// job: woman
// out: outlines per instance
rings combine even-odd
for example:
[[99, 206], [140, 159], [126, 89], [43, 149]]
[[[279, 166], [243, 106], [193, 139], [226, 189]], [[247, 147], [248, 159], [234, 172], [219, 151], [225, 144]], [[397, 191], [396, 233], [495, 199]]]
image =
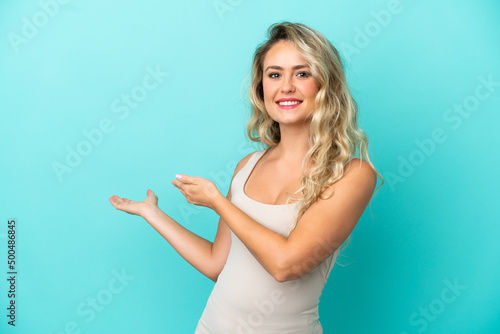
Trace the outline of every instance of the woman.
[[[204, 178], [178, 174], [172, 184], [177, 187], [190, 203], [211, 208], [221, 217], [213, 243], [184, 228], [158, 208], [156, 195], [149, 189], [145, 201], [136, 202], [114, 196], [109, 199], [117, 209], [143, 217], [172, 245], [179, 254], [198, 270], [216, 283], [194, 333], [322, 333], [318, 312], [319, 298], [342, 245], [352, 232], [370, 200], [379, 177], [383, 179], [368, 159], [368, 141], [365, 134], [357, 125], [357, 106], [350, 94], [338, 52], [320, 33], [302, 24], [283, 22], [269, 27], [269, 39], [256, 50], [253, 61], [250, 97], [252, 112], [247, 131], [250, 140], [261, 142], [264, 150], [251, 153], [242, 159], [236, 167], [227, 197], [220, 193], [214, 183]], [[355, 158], [357, 148], [362, 159]]]

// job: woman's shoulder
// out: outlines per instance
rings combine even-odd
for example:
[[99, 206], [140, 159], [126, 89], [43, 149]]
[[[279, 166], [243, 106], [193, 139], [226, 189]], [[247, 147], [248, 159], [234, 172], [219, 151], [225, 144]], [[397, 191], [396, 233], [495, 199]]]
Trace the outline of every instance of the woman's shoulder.
[[354, 157], [346, 163], [344, 174], [342, 178], [347, 182], [352, 182], [355, 180], [363, 182], [367, 182], [372, 184], [376, 184], [377, 180], [377, 175], [371, 164], [368, 161]]
[[257, 153], [261, 151], [254, 151], [250, 153], [243, 157], [238, 164], [245, 165], [250, 159], [254, 154], [259, 154]]
[[235, 169], [234, 174], [236, 174], [247, 164], [250, 159], [254, 154], [259, 154], [257, 153], [262, 151], [253, 151], [242, 158], [238, 163]]
[[[353, 157], [345, 165], [342, 177], [324, 190], [321, 196], [329, 198], [332, 191], [343, 193], [358, 193], [371, 196], [377, 183], [377, 175], [370, 163], [365, 160]], [[336, 201], [333, 195], [331, 201]]]

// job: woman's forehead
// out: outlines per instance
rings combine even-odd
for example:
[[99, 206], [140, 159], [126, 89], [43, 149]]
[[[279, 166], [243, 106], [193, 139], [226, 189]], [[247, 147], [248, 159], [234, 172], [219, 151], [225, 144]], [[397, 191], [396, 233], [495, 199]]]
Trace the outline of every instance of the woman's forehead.
[[294, 43], [287, 41], [279, 41], [271, 47], [265, 56], [263, 63], [265, 69], [269, 66], [279, 66], [285, 69], [300, 65], [306, 65], [308, 64], [299, 51], [297, 47]]

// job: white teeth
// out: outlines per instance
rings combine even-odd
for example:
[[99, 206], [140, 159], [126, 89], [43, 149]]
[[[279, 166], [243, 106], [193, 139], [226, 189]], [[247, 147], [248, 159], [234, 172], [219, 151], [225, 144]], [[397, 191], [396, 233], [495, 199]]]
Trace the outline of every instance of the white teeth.
[[295, 105], [301, 103], [301, 101], [287, 101], [283, 102], [278, 102], [279, 105]]

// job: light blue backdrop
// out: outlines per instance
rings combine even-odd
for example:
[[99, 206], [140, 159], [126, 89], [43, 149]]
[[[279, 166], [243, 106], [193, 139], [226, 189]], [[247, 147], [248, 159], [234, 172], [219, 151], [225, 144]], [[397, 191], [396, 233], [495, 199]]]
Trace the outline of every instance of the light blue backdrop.
[[[271, 23], [284, 20], [305, 23], [322, 32], [341, 51], [347, 63], [349, 82], [360, 107], [360, 125], [369, 135], [371, 160], [387, 181], [372, 202], [373, 217], [368, 209], [352, 234], [352, 242], [339, 260], [348, 266], [335, 265], [320, 302], [320, 320], [326, 333], [500, 333], [500, 226], [498, 196], [500, 73], [500, 3], [495, 0], [468, 1], [382, 0], [358, 1], [152, 1], [43, 0], [0, 2], [0, 191], [1, 333], [192, 333], [214, 284], [187, 264], [159, 234], [140, 218], [115, 210], [107, 200], [113, 194], [141, 201], [149, 187], [158, 194], [161, 209], [193, 231], [212, 241], [218, 218], [212, 211], [188, 204], [180, 192], [170, 184], [177, 172], [211, 179], [225, 195], [236, 163], [245, 155], [261, 148], [246, 141], [244, 133], [249, 109], [243, 82], [249, 73], [252, 54]], [[8, 224], [9, 219], [16, 220], [16, 327], [8, 326]]]

